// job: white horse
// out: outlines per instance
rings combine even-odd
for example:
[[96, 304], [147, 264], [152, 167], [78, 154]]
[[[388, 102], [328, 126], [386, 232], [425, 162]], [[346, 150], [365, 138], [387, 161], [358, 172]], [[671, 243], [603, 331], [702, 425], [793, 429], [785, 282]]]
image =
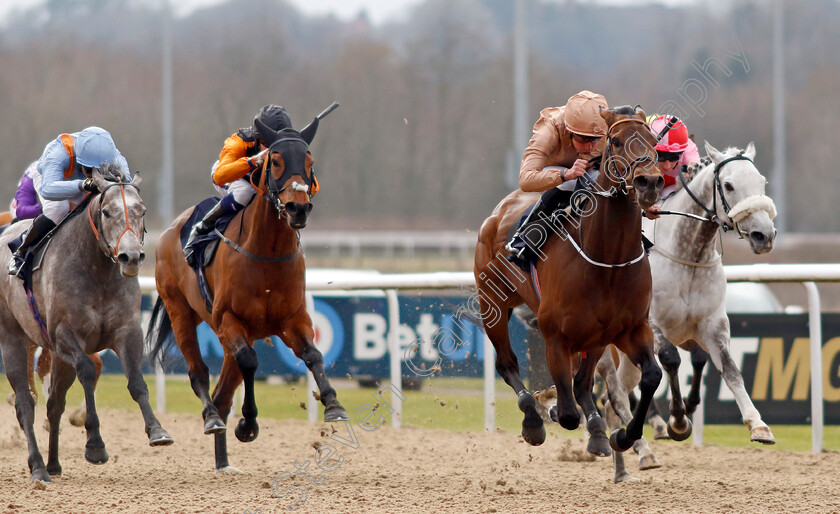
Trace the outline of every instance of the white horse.
[[[718, 230], [734, 230], [749, 243], [754, 253], [763, 254], [772, 250], [776, 232], [772, 220], [777, 214], [772, 200], [765, 195], [766, 180], [754, 165], [755, 147], [751, 142], [744, 151], [733, 147], [721, 152], [706, 142], [707, 157], [696, 169], [693, 179], [676, 192], [659, 203], [661, 210], [675, 215], [663, 215], [655, 221], [643, 220], [645, 235], [655, 243], [650, 256], [653, 281], [653, 294], [650, 315], [658, 356], [669, 377], [672, 397], [667, 431], [673, 440], [684, 440], [691, 434], [692, 426], [686, 414], [691, 414], [699, 401], [699, 394], [695, 387], [685, 405], [680, 390], [678, 376], [680, 357], [674, 344], [690, 351], [699, 347], [706, 351], [734, 395], [752, 440], [766, 444], [776, 443], [772, 433], [753, 404], [745, 388], [742, 376], [729, 352], [730, 329], [725, 310], [726, 281], [720, 257], [715, 247]], [[620, 351], [617, 374], [613, 357], [606, 351], [597, 368], [607, 383], [610, 406], [607, 421], [611, 429], [619, 425], [615, 413], [626, 419], [629, 406], [626, 395], [639, 381], [639, 372]], [[615, 460], [615, 482], [635, 480], [626, 470], [620, 454]], [[697, 386], [705, 359], [693, 359], [695, 374], [692, 386]], [[646, 469], [644, 462], [658, 462], [646, 447], [639, 468]]]

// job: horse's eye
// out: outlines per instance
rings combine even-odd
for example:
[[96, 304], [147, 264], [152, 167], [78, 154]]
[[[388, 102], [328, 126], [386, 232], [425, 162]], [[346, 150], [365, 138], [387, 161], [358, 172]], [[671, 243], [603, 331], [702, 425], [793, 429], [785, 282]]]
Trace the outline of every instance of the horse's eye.
[[613, 137], [611, 143], [612, 141], [612, 145], [616, 147], [620, 147], [622, 144], [622, 142], [617, 137]]
[[103, 214], [106, 218], [110, 218], [112, 215], [107, 209], [103, 209]]
[[724, 183], [724, 187], [728, 192], [734, 191], [734, 188], [731, 183], [727, 182]]

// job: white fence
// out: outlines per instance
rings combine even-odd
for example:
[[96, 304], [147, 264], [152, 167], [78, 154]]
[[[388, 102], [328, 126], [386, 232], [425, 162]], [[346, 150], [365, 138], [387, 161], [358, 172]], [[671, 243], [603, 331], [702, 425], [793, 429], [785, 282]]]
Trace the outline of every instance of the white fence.
[[[397, 290], [440, 289], [453, 289], [476, 286], [472, 272], [442, 272], [438, 273], [346, 275], [337, 270], [335, 276], [326, 277], [322, 274], [307, 274], [307, 286], [311, 303], [311, 292], [334, 290], [384, 290], [388, 300], [389, 320], [388, 344], [389, 348], [391, 382], [397, 393], [392, 393], [394, 411], [392, 421], [394, 428], [400, 428], [402, 420], [402, 405], [400, 396], [402, 391], [402, 367], [399, 345], [398, 328], [400, 324]], [[812, 452], [817, 453], [822, 451], [824, 418], [823, 410], [822, 375], [822, 328], [819, 292], [815, 282], [840, 282], [840, 264], [758, 264], [754, 265], [724, 266], [727, 282], [799, 282], [805, 287], [808, 299], [810, 342], [812, 437]], [[495, 430], [495, 371], [492, 345], [485, 336], [484, 384], [485, 428], [489, 431]], [[703, 439], [703, 402], [694, 415], [694, 443], [700, 445]], [[165, 391], [162, 371], [158, 371], [158, 411], [165, 408]], [[144, 292], [155, 292], [154, 277], [140, 277], [140, 283]], [[319, 410], [313, 397], [310, 393], [308, 410], [310, 421], [316, 421]], [[315, 385], [310, 372], [309, 377], [309, 388], [314, 391]]]

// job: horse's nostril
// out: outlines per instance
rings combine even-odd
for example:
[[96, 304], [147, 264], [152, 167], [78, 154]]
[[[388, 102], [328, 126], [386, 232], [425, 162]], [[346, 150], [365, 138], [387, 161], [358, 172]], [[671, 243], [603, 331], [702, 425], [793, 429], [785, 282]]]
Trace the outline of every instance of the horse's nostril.
[[143, 263], [145, 259], [145, 252], [142, 252], [141, 250], [139, 257], [139, 263]]
[[129, 262], [129, 258], [127, 254], [121, 252], [118, 256], [118, 262], [122, 264], [126, 264]]
[[759, 243], [764, 243], [766, 239], [765, 235], [761, 232], [757, 231], [754, 231], [750, 233], [750, 237], [754, 242]]
[[657, 191], [661, 191], [664, 187], [665, 183], [665, 181], [664, 177], [660, 176], [657, 178], [656, 185], [656, 189]]
[[313, 207], [313, 205], [311, 202], [307, 202], [305, 205], [305, 211], [307, 215], [310, 213]]
[[289, 202], [285, 203], [285, 208], [289, 213], [293, 215], [296, 214], [297, 210], [297, 204], [294, 202]]

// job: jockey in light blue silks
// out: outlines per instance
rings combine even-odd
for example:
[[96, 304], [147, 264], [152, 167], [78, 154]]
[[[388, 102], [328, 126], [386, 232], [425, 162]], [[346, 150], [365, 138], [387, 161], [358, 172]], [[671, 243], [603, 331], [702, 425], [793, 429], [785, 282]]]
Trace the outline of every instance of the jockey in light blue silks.
[[89, 192], [99, 192], [91, 177], [92, 168], [99, 168], [106, 163], [116, 164], [120, 167], [126, 181], [131, 180], [127, 162], [117, 149], [110, 134], [103, 129], [93, 126], [72, 134], [62, 134], [47, 144], [37, 166], [38, 173], [34, 174], [33, 183], [40, 199], [44, 212], [35, 219], [22, 244], [14, 253], [8, 267], [10, 275], [18, 275], [22, 266], [27, 252], [45, 235], [67, 216], [70, 210], [70, 202], [77, 203]]

